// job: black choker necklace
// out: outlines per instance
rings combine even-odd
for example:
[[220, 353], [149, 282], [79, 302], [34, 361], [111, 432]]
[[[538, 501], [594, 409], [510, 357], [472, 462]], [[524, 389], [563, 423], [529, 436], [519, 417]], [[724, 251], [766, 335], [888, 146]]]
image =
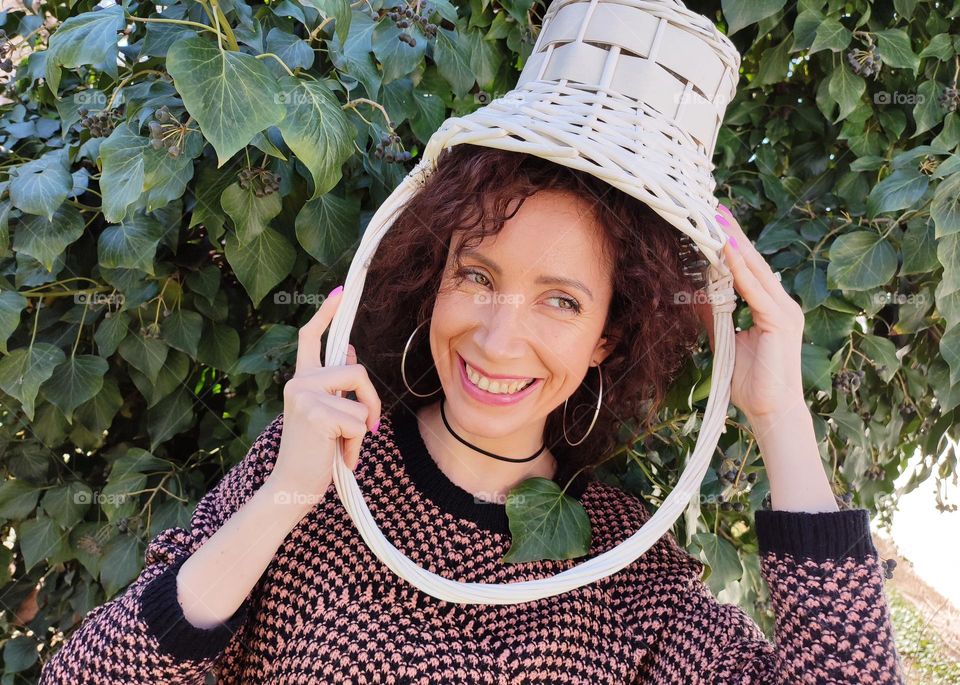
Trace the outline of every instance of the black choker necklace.
[[443, 422], [449, 432], [458, 440], [463, 444], [487, 456], [503, 461], [514, 463], [522, 463], [531, 461], [540, 455], [545, 448], [545, 442], [536, 453], [529, 457], [516, 459], [501, 456], [482, 449], [466, 441], [453, 431], [446, 418], [444, 410], [444, 399], [446, 398], [441, 397], [440, 404], [440, 411]]

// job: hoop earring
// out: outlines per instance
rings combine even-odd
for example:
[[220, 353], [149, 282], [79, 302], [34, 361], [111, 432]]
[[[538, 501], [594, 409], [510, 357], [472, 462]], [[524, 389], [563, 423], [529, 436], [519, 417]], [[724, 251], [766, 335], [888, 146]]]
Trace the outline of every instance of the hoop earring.
[[420, 394], [414, 391], [409, 384], [405, 372], [405, 361], [410, 344], [413, 338], [416, 333], [424, 323], [427, 323], [428, 319], [417, 326], [411, 334], [406, 343], [402, 356], [400, 368], [403, 381], [410, 393], [418, 397], [429, 397], [442, 389], [442, 386], [431, 393], [427, 394]]
[[572, 443], [568, 440], [566, 428], [566, 416], [567, 404], [569, 397], [564, 401], [563, 420], [563, 429], [564, 437], [569, 445], [574, 446], [581, 444], [586, 438], [592, 430], [596, 422], [601, 404], [603, 391], [603, 375], [599, 363], [596, 367], [600, 378], [597, 406], [595, 410], [594, 415], [589, 428], [586, 433], [578, 442]]

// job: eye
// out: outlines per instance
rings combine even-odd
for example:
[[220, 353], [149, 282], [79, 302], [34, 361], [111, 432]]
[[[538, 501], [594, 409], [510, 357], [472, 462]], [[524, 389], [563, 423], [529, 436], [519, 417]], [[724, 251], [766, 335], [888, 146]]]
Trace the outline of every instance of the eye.
[[484, 280], [485, 282], [472, 281], [481, 285], [490, 285], [489, 280], [486, 275], [481, 272], [474, 269], [465, 268], [461, 269], [457, 272], [458, 277], [463, 278], [471, 276], [477, 276]]
[[[549, 300], [557, 300], [566, 305], [557, 307], [557, 308], [563, 311], [570, 311], [576, 314], [580, 314], [582, 309], [578, 301], [572, 298], [563, 296], [548, 297]], [[463, 279], [471, 276], [475, 276], [484, 280], [480, 281], [471, 281], [482, 286], [488, 286], [492, 285], [485, 274], [477, 270], [470, 268], [462, 268], [456, 274], [458, 278]]]
[[558, 296], [556, 297], [552, 297], [547, 299], [554, 299], [567, 304], [567, 306], [558, 308], [567, 311], [571, 311], [575, 313], [580, 313], [581, 309], [580, 305], [575, 299], [567, 297]]

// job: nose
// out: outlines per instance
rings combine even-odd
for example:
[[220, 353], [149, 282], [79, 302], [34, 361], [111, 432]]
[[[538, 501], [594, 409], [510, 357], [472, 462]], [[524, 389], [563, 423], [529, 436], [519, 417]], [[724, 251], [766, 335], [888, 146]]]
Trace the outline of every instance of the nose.
[[481, 319], [484, 323], [478, 330], [478, 348], [484, 351], [486, 357], [491, 360], [501, 360], [520, 359], [523, 355], [524, 344], [523, 340], [527, 330], [523, 312], [523, 308], [511, 302], [504, 303], [496, 301], [481, 305], [482, 311]]

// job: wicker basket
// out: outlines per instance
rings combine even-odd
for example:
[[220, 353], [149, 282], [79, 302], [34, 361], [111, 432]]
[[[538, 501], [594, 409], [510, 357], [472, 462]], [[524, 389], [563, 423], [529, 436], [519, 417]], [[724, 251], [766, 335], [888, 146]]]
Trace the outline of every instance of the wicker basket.
[[637, 559], [670, 529], [697, 493], [724, 427], [734, 360], [733, 310], [736, 302], [731, 273], [721, 257], [726, 234], [715, 222], [717, 203], [711, 158], [727, 104], [735, 94], [740, 57], [732, 43], [709, 20], [674, 0], [554, 0], [546, 13], [540, 35], [514, 89], [467, 116], [447, 119], [429, 140], [422, 158], [372, 217], [349, 270], [339, 308], [330, 327], [325, 365], [345, 364], [348, 341], [370, 262], [397, 214], [425, 182], [442, 149], [465, 143], [526, 153], [587, 172], [647, 204], [693, 243], [708, 262], [706, 293], [714, 318], [715, 345], [712, 385], [696, 446], [673, 490], [641, 529], [616, 547], [551, 578], [506, 584], [463, 583], [446, 579], [415, 564], [389, 542], [375, 524], [352, 471], [345, 465], [340, 447], [334, 463], [334, 483], [343, 504], [367, 545], [388, 568], [426, 593], [446, 601], [463, 603], [512, 604], [553, 596], [612, 575]]

